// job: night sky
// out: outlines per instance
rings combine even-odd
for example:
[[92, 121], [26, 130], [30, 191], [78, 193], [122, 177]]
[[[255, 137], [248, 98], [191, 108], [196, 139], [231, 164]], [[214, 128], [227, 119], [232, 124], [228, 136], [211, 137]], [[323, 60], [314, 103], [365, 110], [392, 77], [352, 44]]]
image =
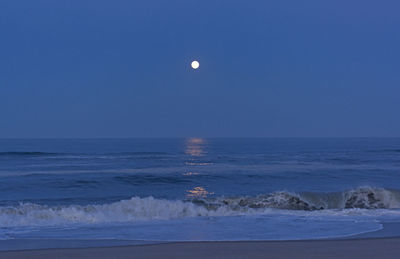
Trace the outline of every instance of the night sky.
[[[178, 0], [107, 1], [1, 0], [0, 5], [0, 138], [81, 137], [362, 137], [392, 137], [400, 135], [400, 1], [310, 1]], [[190, 66], [192, 60], [200, 61], [200, 68], [194, 71]]]

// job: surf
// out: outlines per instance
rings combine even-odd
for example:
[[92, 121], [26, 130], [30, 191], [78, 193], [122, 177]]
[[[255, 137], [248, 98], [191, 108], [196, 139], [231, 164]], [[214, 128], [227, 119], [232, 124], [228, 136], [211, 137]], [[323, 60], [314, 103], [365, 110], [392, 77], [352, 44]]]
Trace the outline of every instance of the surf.
[[361, 187], [338, 193], [307, 193], [299, 194], [283, 191], [276, 192], [254, 196], [223, 197], [207, 198], [201, 199], [197, 198], [182, 200], [173, 200], [159, 199], [152, 197], [136, 197], [107, 204], [69, 205], [53, 206], [30, 203], [21, 203], [15, 206], [0, 206], [0, 227], [21, 226], [43, 226], [80, 223], [84, 224], [118, 222], [130, 222], [148, 220], [163, 220], [183, 218], [262, 215], [283, 212], [304, 212], [333, 211], [337, 216], [339, 211], [345, 212], [355, 210], [369, 211], [386, 209], [400, 209], [400, 191], [373, 187]]

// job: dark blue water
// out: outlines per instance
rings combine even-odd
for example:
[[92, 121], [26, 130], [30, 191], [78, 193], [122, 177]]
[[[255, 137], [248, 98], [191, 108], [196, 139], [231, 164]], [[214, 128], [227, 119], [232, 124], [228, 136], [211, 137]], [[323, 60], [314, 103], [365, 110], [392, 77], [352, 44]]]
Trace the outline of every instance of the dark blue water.
[[212, 139], [191, 138], [183, 139], [38, 139], [0, 140], [0, 226], [3, 239], [21, 238], [112, 238], [142, 240], [219, 240], [286, 239], [332, 237], [349, 235], [376, 230], [381, 227], [379, 221], [386, 218], [395, 221], [399, 218], [400, 198], [400, 139], [293, 139]]

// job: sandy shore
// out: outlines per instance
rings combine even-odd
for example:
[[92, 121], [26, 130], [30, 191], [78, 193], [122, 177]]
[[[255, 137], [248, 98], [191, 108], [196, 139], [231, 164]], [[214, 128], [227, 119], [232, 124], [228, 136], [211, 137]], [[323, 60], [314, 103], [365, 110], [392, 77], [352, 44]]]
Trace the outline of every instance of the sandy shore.
[[400, 254], [400, 238], [384, 238], [380, 239], [332, 240], [304, 241], [276, 241], [254, 242], [198, 242], [176, 243], [144, 245], [113, 247], [89, 248], [54, 249], [13, 251], [0, 252], [0, 258], [55, 258], [59, 259], [66, 258], [192, 258], [190, 259], [203, 258], [307, 258], [399, 258]]

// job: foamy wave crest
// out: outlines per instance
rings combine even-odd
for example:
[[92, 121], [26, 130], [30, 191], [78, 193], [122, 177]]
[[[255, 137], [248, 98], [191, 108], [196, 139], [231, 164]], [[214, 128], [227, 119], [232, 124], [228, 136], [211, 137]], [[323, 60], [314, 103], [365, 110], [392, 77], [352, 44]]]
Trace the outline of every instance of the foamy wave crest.
[[344, 193], [345, 201], [344, 208], [361, 208], [367, 209], [400, 208], [400, 201], [399, 192], [391, 191], [384, 189], [376, 188], [365, 187], [361, 188]]
[[0, 227], [13, 226], [40, 225], [53, 225], [73, 223], [95, 223], [118, 222], [127, 222], [141, 220], [164, 219], [170, 219], [188, 217], [210, 216], [233, 215], [238, 215], [235, 212], [223, 207], [213, 210], [209, 210], [203, 206], [198, 206], [191, 202], [164, 200], [151, 197], [144, 198], [134, 197], [128, 200], [124, 200], [110, 204], [81, 206], [77, 205], [65, 206], [52, 206], [40, 205], [29, 203], [23, 203], [18, 206], [8, 207], [0, 207]]
[[139, 220], [171, 219], [193, 217], [246, 215], [271, 213], [272, 208], [276, 214], [276, 209], [290, 211], [318, 211], [328, 209], [340, 210], [355, 209], [393, 209], [400, 208], [400, 193], [396, 191], [369, 187], [363, 187], [340, 193], [308, 193], [296, 194], [288, 192], [278, 192], [251, 197], [247, 196], [237, 197], [219, 197], [211, 199], [193, 199], [184, 201], [156, 199], [152, 197], [143, 198], [135, 197], [110, 204], [94, 205], [47, 206], [29, 203], [22, 203], [17, 206], [0, 207], [0, 227], [25, 226], [44, 226], [83, 223], [83, 224], [117, 222], [131, 222]]
[[227, 207], [233, 211], [242, 210], [246, 208], [253, 209], [272, 208], [277, 209], [310, 211], [328, 209], [391, 209], [400, 208], [400, 193], [396, 191], [379, 188], [369, 187], [361, 187], [353, 190], [337, 193], [303, 193], [299, 194], [288, 192], [277, 192], [269, 194], [264, 194], [253, 197], [241, 197], [227, 198], [221, 197], [213, 199], [201, 199], [193, 200], [193, 202], [209, 209], [217, 209], [221, 207]]

